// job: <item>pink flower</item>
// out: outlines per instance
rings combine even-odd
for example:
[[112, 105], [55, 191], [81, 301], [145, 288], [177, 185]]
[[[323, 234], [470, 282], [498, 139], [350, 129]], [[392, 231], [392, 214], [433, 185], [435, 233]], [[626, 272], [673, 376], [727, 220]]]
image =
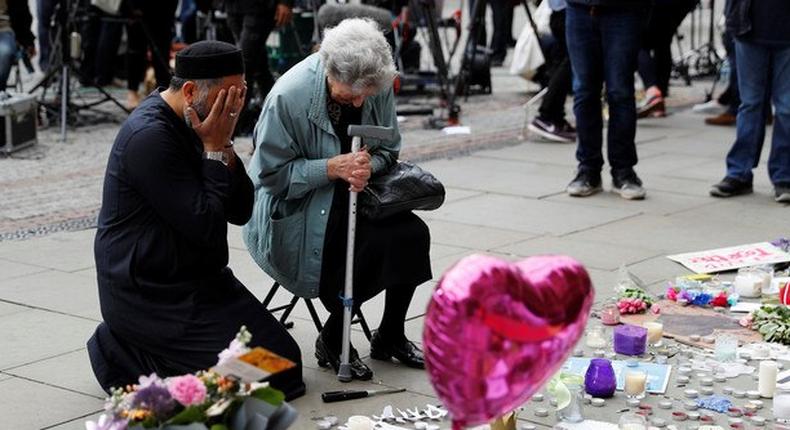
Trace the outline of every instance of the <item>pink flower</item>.
[[184, 406], [198, 405], [204, 402], [206, 398], [206, 388], [203, 382], [197, 376], [190, 374], [176, 377], [168, 379], [168, 390], [174, 399]]
[[674, 287], [670, 287], [667, 289], [666, 296], [666, 297], [668, 300], [675, 301], [677, 300], [677, 292]]
[[651, 313], [652, 313], [655, 315], [656, 315], [660, 314], [661, 310], [660, 306], [657, 304], [653, 304], [650, 309]]

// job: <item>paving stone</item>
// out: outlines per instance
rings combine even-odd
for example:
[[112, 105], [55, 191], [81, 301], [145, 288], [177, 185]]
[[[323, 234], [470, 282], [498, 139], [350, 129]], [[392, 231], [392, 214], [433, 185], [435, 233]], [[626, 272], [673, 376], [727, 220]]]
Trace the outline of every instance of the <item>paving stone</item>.
[[33, 306], [79, 316], [92, 318], [99, 322], [101, 318], [98, 296], [98, 288], [95, 278], [92, 279], [86, 276], [52, 270], [0, 281], [0, 299]]
[[506, 228], [529, 233], [548, 233], [558, 235], [566, 234], [609, 223], [637, 215], [636, 210], [628, 210], [582, 206], [570, 204], [491, 194], [472, 198], [446, 205], [431, 214], [431, 219], [441, 220], [497, 228]]
[[68, 421], [98, 412], [103, 409], [103, 401], [95, 398], [50, 386], [17, 378], [13, 378], [0, 382], [0, 404], [4, 405], [3, 410], [3, 427], [10, 429], [36, 429], [50, 426]]
[[608, 191], [584, 198], [572, 197], [564, 193], [547, 198], [546, 200], [564, 203], [569, 203], [607, 208], [615, 208], [625, 210], [636, 210], [642, 213], [668, 215], [697, 207], [717, 203], [710, 199], [701, 199], [697, 196], [691, 196], [656, 190], [649, 188], [648, 179], [643, 177], [647, 193], [647, 199], [637, 201], [625, 200], [612, 191], [611, 182], [608, 178], [604, 179], [604, 189]]
[[49, 428], [48, 430], [85, 430], [86, 428], [85, 422], [90, 421], [97, 422], [103, 411], [83, 417], [77, 418]]
[[642, 260], [657, 255], [656, 250], [589, 241], [575, 240], [564, 237], [543, 236], [538, 238], [523, 241], [496, 249], [496, 251], [511, 253], [524, 257], [545, 254], [562, 254], [570, 256], [580, 261], [589, 268], [595, 268], [605, 270], [615, 270], [622, 264], [626, 264]]
[[[321, 392], [346, 389], [358, 389], [362, 390], [375, 389], [384, 389], [401, 386], [400, 384], [392, 386], [375, 384], [376, 383], [355, 381], [348, 383], [341, 383], [334, 379], [325, 378], [321, 373], [307, 368], [305, 372], [308, 391], [304, 397], [295, 400], [291, 404], [300, 412], [299, 417], [292, 427], [296, 429], [315, 429], [316, 425], [313, 419], [333, 415], [338, 417], [340, 423], [344, 423], [347, 418], [352, 415], [365, 415], [370, 416], [380, 414], [387, 404], [401, 409], [406, 408], [423, 407], [427, 404], [435, 404], [439, 401], [434, 397], [427, 396], [409, 391], [401, 393], [377, 396], [350, 401], [340, 402], [327, 405], [322, 402], [320, 396]], [[443, 422], [443, 428], [449, 428], [449, 422]], [[377, 381], [375, 375], [373, 381]]]
[[745, 227], [738, 225], [719, 224], [710, 220], [688, 217], [683, 213], [670, 216], [660, 216], [645, 214], [571, 234], [566, 237], [573, 240], [586, 240], [637, 247], [646, 247], [667, 253], [688, 252], [753, 242], [766, 239], [755, 230], [760, 226]]
[[550, 165], [524, 161], [495, 159], [474, 156], [458, 159], [435, 161], [429, 164], [431, 172], [446, 185], [467, 190], [484, 191], [530, 197], [540, 197], [563, 191], [572, 172], [567, 167]]
[[[94, 266], [93, 242], [96, 230], [85, 230], [76, 232], [64, 232], [51, 235], [34, 242], [28, 241], [4, 241], [0, 249], [0, 258], [10, 261], [68, 272], [82, 270]], [[41, 257], [46, 254], [46, 258]]]
[[566, 167], [569, 182], [577, 164], [575, 157], [576, 144], [569, 144], [549, 142], [538, 142], [530, 141], [521, 144], [493, 150], [486, 150], [475, 153], [475, 157], [480, 158], [490, 158], [498, 160], [515, 161], [534, 163], [538, 161], [542, 164], [551, 164]]
[[[35, 381], [78, 392], [102, 400], [108, 396], [100, 387], [94, 376], [86, 349], [80, 350], [49, 359], [40, 361], [32, 364], [14, 368], [6, 372], [11, 375], [31, 379]], [[57, 368], [57, 372], [52, 371]]]
[[3, 329], [0, 333], [0, 343], [3, 347], [3, 353], [0, 357], [0, 370], [7, 370], [39, 360], [45, 359], [84, 348], [86, 342], [97, 326], [95, 321], [37, 310], [29, 310], [0, 317], [0, 325]]
[[0, 302], [0, 317], [9, 315], [30, 310], [30, 308], [23, 306], [15, 304]]
[[489, 250], [519, 241], [539, 236], [537, 234], [499, 228], [486, 227], [478, 225], [467, 224], [437, 219], [425, 219], [430, 229], [431, 239], [433, 244], [439, 244], [480, 251], [484, 251]]
[[40, 272], [47, 270], [47, 269], [37, 266], [29, 265], [7, 260], [3, 259], [0, 259], [0, 281], [20, 276], [22, 276]]

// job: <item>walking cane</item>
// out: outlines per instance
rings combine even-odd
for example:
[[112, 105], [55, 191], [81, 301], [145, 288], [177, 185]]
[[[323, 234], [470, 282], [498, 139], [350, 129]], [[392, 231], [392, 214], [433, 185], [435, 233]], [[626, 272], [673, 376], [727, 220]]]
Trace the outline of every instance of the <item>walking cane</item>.
[[[350, 364], [350, 340], [351, 322], [353, 314], [353, 276], [357, 202], [358, 192], [350, 192], [349, 199], [349, 206], [346, 261], [344, 294], [341, 298], [344, 308], [341, 361], [338, 371], [338, 380], [342, 382], [350, 382], [352, 378]], [[352, 137], [351, 152], [355, 153], [360, 150], [363, 137], [376, 139], [384, 141], [393, 141], [396, 134], [392, 127], [386, 127], [363, 125], [349, 125], [347, 134]]]

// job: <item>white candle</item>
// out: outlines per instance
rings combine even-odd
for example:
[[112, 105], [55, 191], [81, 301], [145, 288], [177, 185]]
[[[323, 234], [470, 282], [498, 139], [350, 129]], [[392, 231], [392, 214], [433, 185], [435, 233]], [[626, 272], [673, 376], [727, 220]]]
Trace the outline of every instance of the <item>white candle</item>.
[[761, 361], [759, 368], [758, 390], [761, 397], [768, 398], [773, 398], [776, 390], [778, 367], [775, 361]]
[[656, 344], [660, 342], [662, 338], [663, 334], [663, 324], [658, 322], [645, 322], [642, 326], [648, 330], [648, 343], [652, 344]]
[[373, 421], [369, 417], [365, 416], [350, 416], [345, 426], [350, 430], [373, 430]]
[[645, 372], [626, 372], [625, 377], [624, 390], [627, 395], [632, 396], [637, 396], [641, 394], [645, 391], [647, 376]]
[[737, 293], [742, 297], [760, 297], [762, 292], [763, 283], [765, 282], [765, 277], [752, 271], [743, 271], [738, 274], [734, 280], [734, 286]]

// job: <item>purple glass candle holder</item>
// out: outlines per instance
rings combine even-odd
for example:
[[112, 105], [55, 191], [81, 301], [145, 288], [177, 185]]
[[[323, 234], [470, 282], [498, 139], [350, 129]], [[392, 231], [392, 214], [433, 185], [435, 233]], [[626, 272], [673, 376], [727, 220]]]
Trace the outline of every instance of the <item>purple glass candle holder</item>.
[[614, 328], [614, 351], [619, 354], [632, 356], [636, 356], [644, 354], [646, 350], [647, 338], [647, 329], [638, 326], [630, 325], [622, 325]]
[[609, 398], [613, 396], [615, 392], [617, 383], [615, 373], [610, 360], [597, 358], [591, 360], [590, 364], [586, 372], [584, 383], [586, 393], [598, 398]]

